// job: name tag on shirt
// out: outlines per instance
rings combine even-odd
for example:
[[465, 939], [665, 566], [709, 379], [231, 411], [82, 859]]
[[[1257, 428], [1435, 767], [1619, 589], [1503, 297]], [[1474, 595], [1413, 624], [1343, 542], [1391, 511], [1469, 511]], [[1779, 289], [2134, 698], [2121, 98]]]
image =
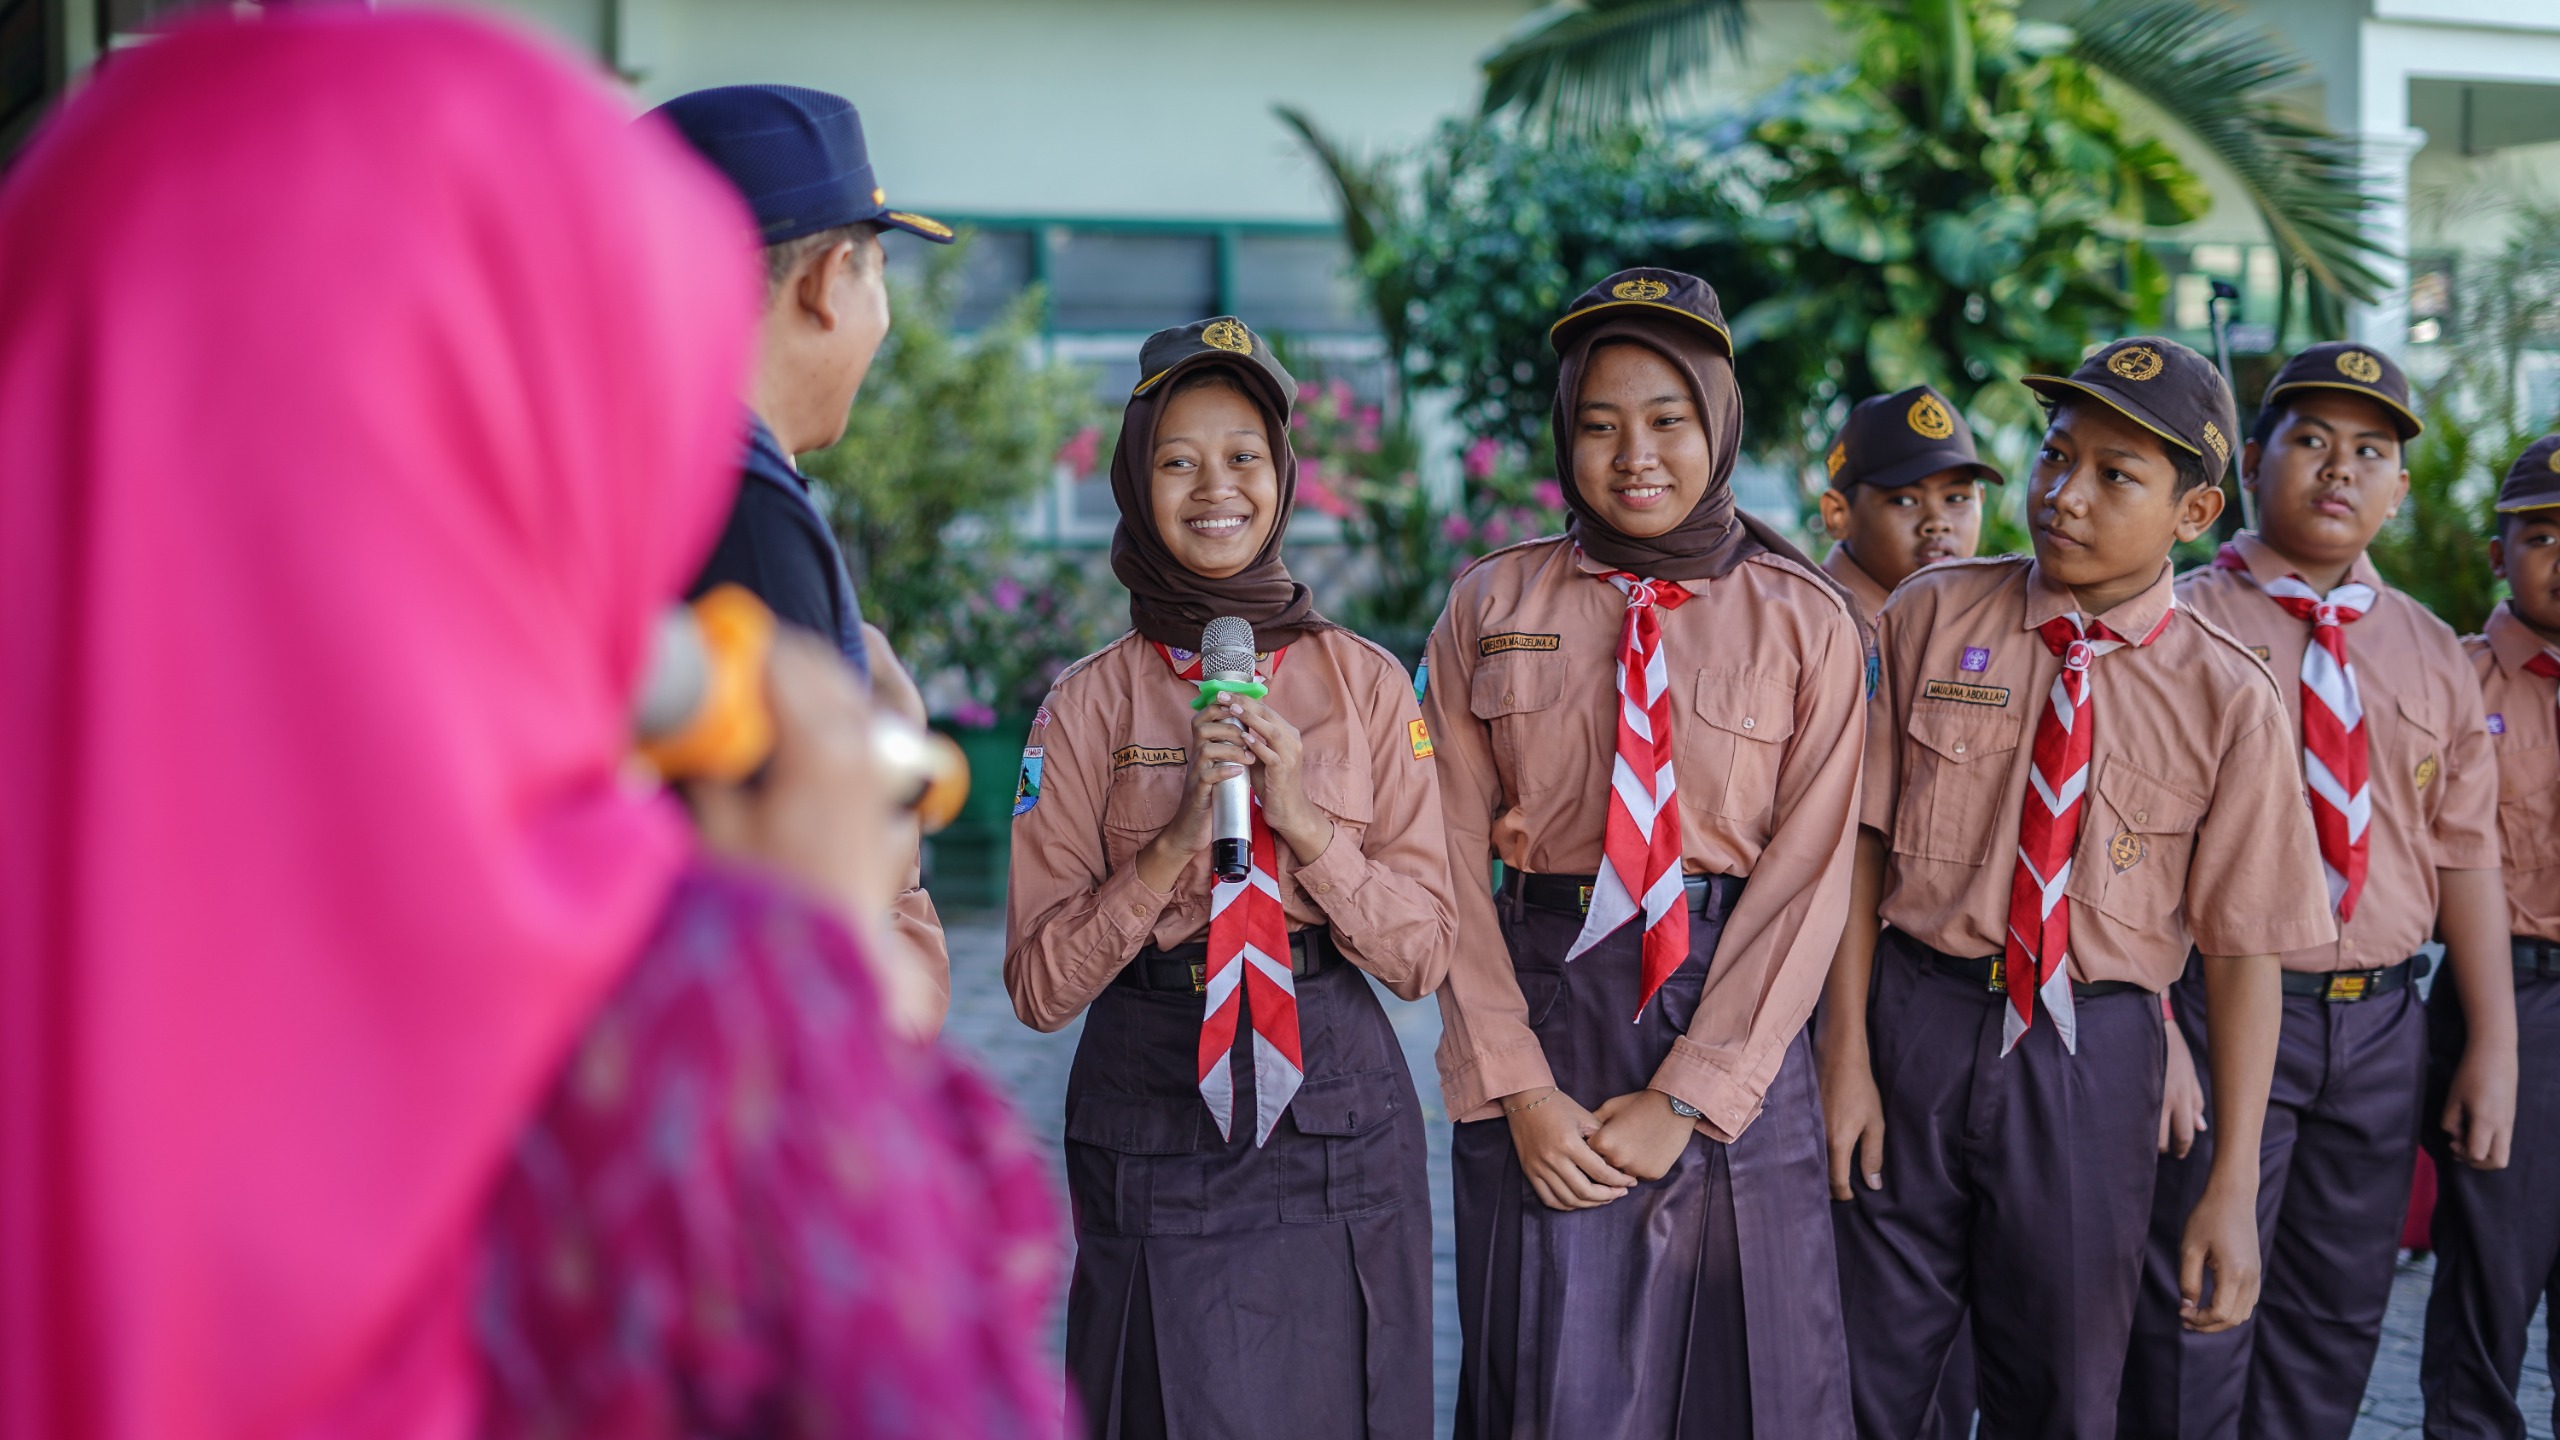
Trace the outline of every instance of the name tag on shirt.
[[1112, 764], [1114, 771], [1135, 766], [1184, 766], [1187, 762], [1187, 747], [1154, 747], [1131, 744], [1113, 752]]
[[2005, 707], [2010, 703], [2011, 689], [2004, 687], [1996, 687], [1942, 680], [1925, 681], [1923, 694], [1927, 698], [1990, 707]]
[[1486, 657], [1516, 651], [1554, 652], [1560, 650], [1560, 635], [1511, 632], [1482, 636], [1479, 641], [1479, 656]]

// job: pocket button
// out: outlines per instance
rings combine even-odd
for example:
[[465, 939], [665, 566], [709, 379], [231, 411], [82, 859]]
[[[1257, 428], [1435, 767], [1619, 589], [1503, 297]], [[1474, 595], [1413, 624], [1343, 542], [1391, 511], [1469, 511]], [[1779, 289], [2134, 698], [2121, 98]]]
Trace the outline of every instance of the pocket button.
[[2134, 818], [2136, 824], [2148, 823], [2148, 814], [2147, 810], [2136, 811]]
[[1752, 717], [1745, 717], [1743, 724], [1745, 729], [1748, 730], [1756, 728], [1756, 719]]
[[1965, 753], [1966, 748], [1964, 744], [1960, 743], [1953, 746], [1954, 753], [1959, 754]]
[[1511, 692], [1504, 692], [1501, 703], [1507, 706], [1517, 705], [1517, 698], [1515, 693]]

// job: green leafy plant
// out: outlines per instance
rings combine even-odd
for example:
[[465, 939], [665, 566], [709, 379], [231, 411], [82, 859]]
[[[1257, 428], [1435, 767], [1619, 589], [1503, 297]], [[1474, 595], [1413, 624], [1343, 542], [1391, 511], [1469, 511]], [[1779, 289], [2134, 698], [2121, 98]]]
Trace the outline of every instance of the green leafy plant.
[[[1036, 288], [1017, 297], [993, 322], [964, 338], [952, 328], [968, 239], [933, 250], [918, 281], [892, 284], [894, 327], [870, 371], [842, 442], [803, 461], [805, 472], [819, 482], [854, 573], [866, 616], [886, 633], [912, 671], [929, 682], [946, 669], [959, 671], [965, 709], [1026, 706], [1019, 668], [1075, 658], [1078, 629], [1053, 622], [1014, 624], [1024, 607], [987, 608], [989, 597], [1027, 584], [1017, 569], [1013, 514], [1050, 481], [1061, 451], [1094, 418], [1091, 380], [1079, 367], [1040, 359], [1036, 346], [1043, 297]], [[1053, 573], [1032, 565], [1032, 582]]]
[[[2381, 252], [2361, 222], [2369, 205], [2352, 144], [2299, 113], [2286, 93], [2302, 88], [2309, 65], [2215, 0], [2091, 0], [2062, 25], [2020, 23], [2015, 0], [1861, 0], [1832, 6], [1842, 29], [1863, 36], [1879, 25], [1899, 26], [1913, 41], [1903, 82], [1919, 90], [1924, 130], [1950, 133], [1980, 87], [1971, 73], [2010, 43], [2054, 59], [2084, 77], [2104, 76], [2231, 168], [2273, 239], [2286, 270], [2307, 276], [2315, 334], [2332, 339], [2343, 331], [2343, 299], [2373, 301], [2383, 286], [2371, 263]], [[1748, 30], [1741, 0], [1563, 0], [1533, 14], [1485, 59], [1484, 111], [1513, 110], [1552, 131], [1591, 130], [1669, 106], [1718, 51], [1736, 48]]]

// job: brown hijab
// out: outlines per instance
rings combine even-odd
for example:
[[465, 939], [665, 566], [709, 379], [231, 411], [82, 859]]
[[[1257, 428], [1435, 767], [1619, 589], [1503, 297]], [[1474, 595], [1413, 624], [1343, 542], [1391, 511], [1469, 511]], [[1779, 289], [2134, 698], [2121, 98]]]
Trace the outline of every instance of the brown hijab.
[[[1549, 333], [1561, 361], [1552, 423], [1559, 477], [1572, 517], [1567, 532], [1596, 560], [1643, 577], [1682, 580], [1718, 579], [1754, 552], [1772, 551], [1814, 567], [1799, 550], [1766, 524], [1737, 510], [1730, 487], [1742, 433], [1742, 407], [1731, 359], [1731, 342], [1715, 291], [1700, 278], [1672, 270], [1641, 268], [1614, 273], [1579, 296]], [[1638, 343], [1662, 356], [1688, 382], [1710, 436], [1713, 468], [1708, 487], [1682, 522], [1658, 537], [1632, 537], [1610, 526], [1583, 496], [1572, 472], [1572, 422], [1592, 353], [1608, 343]]]
[[[1335, 627], [1314, 613], [1310, 591], [1290, 575], [1279, 554], [1294, 499], [1297, 466], [1287, 426], [1297, 386], [1260, 336], [1233, 317], [1221, 316], [1151, 335], [1140, 351], [1142, 379], [1131, 395], [1110, 468], [1112, 491], [1121, 516], [1111, 547], [1112, 571], [1130, 593], [1131, 626], [1143, 637], [1185, 651], [1198, 649], [1208, 620], [1227, 614], [1254, 625], [1258, 650], [1281, 648], [1306, 631]], [[1207, 365], [1228, 370], [1265, 415], [1277, 467], [1279, 512], [1261, 549], [1245, 569], [1224, 579], [1203, 576], [1180, 564], [1162, 539], [1153, 510], [1151, 476], [1155, 434], [1167, 398], [1183, 377]]]

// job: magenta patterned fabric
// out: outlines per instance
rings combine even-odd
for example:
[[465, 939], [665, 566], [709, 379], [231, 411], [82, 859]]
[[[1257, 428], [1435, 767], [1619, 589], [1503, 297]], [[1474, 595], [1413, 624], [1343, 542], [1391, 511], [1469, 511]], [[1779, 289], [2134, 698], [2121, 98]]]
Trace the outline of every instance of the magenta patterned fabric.
[[738, 871], [696, 865], [680, 883], [650, 944], [586, 1030], [511, 1159], [486, 1220], [477, 1329], [489, 1437], [1054, 1437], [1064, 1432], [1065, 1395], [1044, 1334], [1060, 1263], [1052, 1181], [1005, 1104], [973, 1073], [944, 1053], [892, 1038], [862, 958], [841, 926], [782, 888]]

